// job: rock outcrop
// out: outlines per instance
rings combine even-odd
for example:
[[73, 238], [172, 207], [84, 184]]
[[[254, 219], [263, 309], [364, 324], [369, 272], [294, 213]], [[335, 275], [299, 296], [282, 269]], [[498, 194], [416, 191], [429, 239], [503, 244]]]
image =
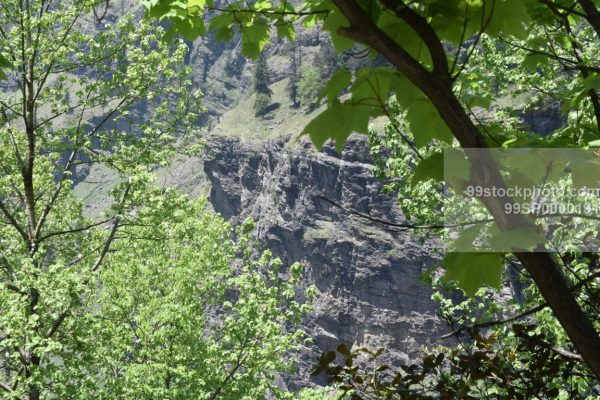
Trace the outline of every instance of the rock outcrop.
[[306, 322], [306, 329], [314, 340], [314, 347], [301, 355], [301, 366], [304, 371], [313, 366], [317, 352], [334, 349], [338, 343], [376, 348], [386, 347], [392, 363], [400, 363], [416, 357], [420, 346], [434, 341], [440, 328], [430, 296], [432, 290], [420, 280], [421, 273], [434, 263], [431, 245], [418, 243], [412, 232], [394, 230], [389, 227], [352, 214], [332, 204], [321, 197], [378, 219], [398, 222], [404, 220], [394, 197], [382, 193], [380, 182], [372, 176], [369, 151], [364, 137], [352, 137], [340, 156], [332, 147], [325, 146], [324, 152], [318, 152], [308, 143], [286, 144], [286, 140], [266, 142], [258, 148], [234, 138], [213, 137], [209, 145], [211, 156], [203, 165], [212, 186], [210, 197], [213, 208], [224, 217], [236, 222], [252, 216], [257, 222], [257, 232], [263, 244], [287, 262], [301, 261], [306, 267], [306, 284], [315, 284], [319, 293], [312, 312]]

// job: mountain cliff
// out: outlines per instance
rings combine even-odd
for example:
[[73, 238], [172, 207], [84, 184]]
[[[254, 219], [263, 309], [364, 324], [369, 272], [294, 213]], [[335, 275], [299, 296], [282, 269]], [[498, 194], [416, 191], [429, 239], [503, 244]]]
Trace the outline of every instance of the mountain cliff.
[[[334, 349], [338, 343], [375, 348], [386, 347], [392, 364], [415, 358], [420, 346], [434, 341], [441, 326], [435, 316], [435, 306], [430, 299], [431, 289], [420, 280], [420, 274], [434, 263], [431, 245], [419, 244], [411, 233], [391, 230], [388, 226], [354, 215], [332, 203], [366, 214], [378, 219], [398, 222], [403, 220], [394, 197], [381, 193], [381, 183], [372, 176], [368, 147], [364, 137], [352, 137], [340, 156], [328, 145], [319, 153], [308, 143], [289, 144], [283, 139], [264, 142], [262, 146], [251, 145], [238, 138], [212, 136], [208, 146], [212, 156], [204, 161], [204, 170], [211, 184], [210, 200], [215, 210], [235, 223], [251, 216], [256, 221], [258, 238], [277, 256], [288, 262], [301, 261], [306, 267], [305, 284], [315, 284], [319, 292], [313, 310], [304, 324], [314, 343], [299, 357], [303, 372], [314, 366], [315, 356], [321, 351]], [[300, 379], [308, 377], [307, 373], [302, 373]]]

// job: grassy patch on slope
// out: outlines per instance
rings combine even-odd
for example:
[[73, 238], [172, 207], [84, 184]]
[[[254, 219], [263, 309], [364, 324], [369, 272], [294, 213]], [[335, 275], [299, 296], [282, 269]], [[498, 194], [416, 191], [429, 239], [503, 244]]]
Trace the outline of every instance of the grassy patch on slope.
[[278, 106], [263, 117], [255, 117], [253, 108], [256, 95], [254, 93], [240, 100], [237, 105], [222, 115], [210, 133], [215, 135], [241, 137], [247, 140], [259, 142], [269, 139], [291, 136], [292, 140], [298, 137], [303, 128], [322, 110], [319, 108], [308, 113], [302, 108], [292, 108], [291, 103], [286, 90], [286, 86], [289, 79], [284, 79], [269, 86], [273, 92], [272, 103]]

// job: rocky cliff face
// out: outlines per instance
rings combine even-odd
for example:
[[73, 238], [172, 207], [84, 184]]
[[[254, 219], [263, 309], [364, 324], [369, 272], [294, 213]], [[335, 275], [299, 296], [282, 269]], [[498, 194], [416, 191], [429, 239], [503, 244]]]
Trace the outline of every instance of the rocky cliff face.
[[329, 146], [319, 153], [309, 144], [286, 145], [284, 140], [266, 143], [258, 148], [233, 138], [213, 137], [209, 146], [212, 157], [205, 161], [204, 168], [212, 184], [210, 198], [215, 210], [234, 222], [252, 216], [257, 222], [258, 234], [263, 243], [286, 262], [301, 261], [306, 267], [306, 284], [315, 284], [319, 293], [312, 312], [306, 323], [307, 330], [314, 339], [314, 347], [302, 354], [301, 365], [305, 370], [313, 366], [315, 354], [323, 350], [332, 350], [339, 342], [375, 348], [384, 347], [389, 351], [391, 362], [401, 362], [416, 356], [420, 345], [430, 343], [440, 329], [430, 297], [431, 289], [420, 281], [420, 274], [433, 263], [430, 246], [417, 243], [410, 232], [391, 231], [389, 227], [353, 215], [320, 198], [322, 196], [344, 206], [380, 219], [399, 222], [403, 220], [394, 198], [381, 192], [381, 183], [372, 177], [368, 147], [363, 137], [353, 137], [340, 156]]

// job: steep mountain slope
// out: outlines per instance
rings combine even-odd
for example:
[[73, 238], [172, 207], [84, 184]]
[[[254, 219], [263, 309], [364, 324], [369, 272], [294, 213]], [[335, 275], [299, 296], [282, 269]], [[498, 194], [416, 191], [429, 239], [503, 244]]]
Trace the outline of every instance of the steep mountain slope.
[[[388, 348], [391, 363], [398, 363], [415, 357], [421, 345], [431, 343], [439, 332], [440, 325], [435, 316], [435, 307], [430, 298], [431, 291], [420, 279], [420, 274], [434, 263], [432, 245], [419, 245], [409, 232], [390, 231], [388, 227], [352, 215], [328, 202], [323, 198], [384, 220], [403, 221], [393, 197], [381, 193], [381, 184], [372, 176], [368, 149], [364, 137], [353, 137], [340, 156], [329, 146], [322, 153], [315, 151], [307, 142], [291, 148], [284, 139], [266, 142], [258, 148], [239, 139], [214, 136], [209, 145], [212, 157], [204, 162], [204, 169], [211, 183], [210, 201], [216, 211], [235, 222], [251, 217], [257, 221], [257, 233], [263, 244], [287, 262], [301, 261], [306, 267], [306, 284], [315, 284], [319, 294], [305, 326], [315, 344], [300, 356], [303, 370], [313, 367], [315, 355], [320, 351], [333, 349], [338, 344]], [[299, 380], [307, 379], [307, 373], [302, 373]]]

